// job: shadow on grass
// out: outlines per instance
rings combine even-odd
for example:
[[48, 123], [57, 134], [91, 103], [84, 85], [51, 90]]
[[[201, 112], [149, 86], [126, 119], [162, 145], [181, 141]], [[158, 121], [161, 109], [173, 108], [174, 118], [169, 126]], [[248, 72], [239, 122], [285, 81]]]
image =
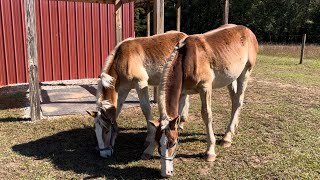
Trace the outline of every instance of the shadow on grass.
[[108, 159], [101, 158], [96, 150], [95, 151], [96, 141], [94, 131], [90, 128], [82, 128], [68, 131], [60, 132], [54, 135], [26, 143], [16, 145], [12, 147], [13, 151], [17, 152], [25, 156], [33, 157], [40, 160], [43, 159], [48, 159], [58, 168], [65, 171], [71, 170], [78, 174], [89, 174], [89, 176], [84, 179], [89, 179], [106, 176], [109, 179], [157, 179], [161, 177], [158, 169], [149, 168], [141, 166], [120, 168], [115, 166], [120, 165], [124, 165], [130, 162], [138, 161], [144, 149], [143, 145], [145, 137], [145, 133], [131, 133], [121, 132], [116, 140], [115, 155]]
[[11, 122], [22, 122], [31, 121], [31, 119], [29, 118], [0, 118], [0, 122], [8, 123]]
[[22, 108], [29, 106], [29, 104], [28, 106], [29, 101], [27, 97], [26, 98], [27, 92], [11, 92], [13, 93], [0, 94], [0, 102], [1, 102], [0, 106], [0, 110], [5, 110], [9, 109]]

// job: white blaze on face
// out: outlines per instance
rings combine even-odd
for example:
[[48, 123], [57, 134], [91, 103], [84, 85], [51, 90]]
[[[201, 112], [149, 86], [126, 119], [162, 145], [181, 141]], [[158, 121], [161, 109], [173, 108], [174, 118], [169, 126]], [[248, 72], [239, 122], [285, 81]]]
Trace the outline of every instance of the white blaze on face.
[[[98, 142], [98, 146], [100, 150], [99, 153], [100, 151], [100, 156], [106, 158], [111, 156], [113, 152], [112, 151], [114, 150], [110, 149], [102, 150], [100, 149], [105, 149], [107, 147], [106, 144], [105, 140], [107, 139], [106, 136], [106, 135], [103, 130], [103, 128], [99, 122], [98, 124], [99, 120], [97, 119], [95, 121], [95, 129], [96, 137]], [[98, 110], [98, 114], [96, 118], [97, 118], [101, 118], [101, 114]]]
[[[163, 158], [161, 158], [161, 176], [165, 177], [169, 177], [172, 176], [173, 172], [173, 161], [171, 160], [167, 160]], [[166, 136], [164, 132], [160, 140], [160, 146], [161, 144], [160, 151], [162, 156], [168, 157], [168, 150], [167, 146], [168, 142], [168, 138]]]

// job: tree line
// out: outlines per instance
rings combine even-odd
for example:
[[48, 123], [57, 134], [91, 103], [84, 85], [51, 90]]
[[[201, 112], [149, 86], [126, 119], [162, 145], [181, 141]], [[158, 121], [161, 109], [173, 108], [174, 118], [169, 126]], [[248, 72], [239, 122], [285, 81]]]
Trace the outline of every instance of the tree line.
[[[301, 41], [302, 34], [307, 34], [307, 43], [320, 43], [320, 0], [230, 0], [229, 19], [229, 23], [245, 25], [251, 29], [256, 35], [259, 41], [267, 43], [300, 43]], [[190, 34], [203, 33], [218, 27], [222, 24], [223, 20], [224, 0], [219, 0], [215, 1], [211, 0], [182, 0], [181, 13], [181, 31]], [[175, 29], [176, 20], [175, 7], [176, 0], [165, 0], [165, 31]], [[137, 7], [135, 10], [135, 28], [136, 36], [145, 36], [147, 27], [146, 24], [146, 7]], [[151, 6], [151, 33], [153, 32], [152, 27], [152, 16], [153, 14]]]

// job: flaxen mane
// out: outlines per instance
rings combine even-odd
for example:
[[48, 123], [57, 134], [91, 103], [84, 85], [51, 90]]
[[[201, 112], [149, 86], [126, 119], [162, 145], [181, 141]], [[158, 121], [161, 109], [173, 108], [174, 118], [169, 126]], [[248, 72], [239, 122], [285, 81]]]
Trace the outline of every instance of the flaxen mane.
[[[183, 72], [182, 67], [182, 62], [181, 60], [184, 53], [180, 51], [184, 51], [184, 40], [186, 39], [184, 39], [180, 41], [180, 42], [174, 49], [164, 66], [163, 71], [160, 82], [159, 103], [159, 107], [161, 120], [166, 120], [168, 115], [172, 118], [175, 118], [178, 114], [178, 110], [176, 106], [173, 114], [167, 114], [167, 109], [168, 109], [172, 108], [167, 105], [169, 104], [177, 104], [175, 103], [169, 103], [166, 101], [179, 101], [179, 97], [174, 97], [176, 96], [180, 96], [182, 85]], [[171, 89], [170, 93], [166, 90]], [[172, 78], [176, 77], [176, 79]]]

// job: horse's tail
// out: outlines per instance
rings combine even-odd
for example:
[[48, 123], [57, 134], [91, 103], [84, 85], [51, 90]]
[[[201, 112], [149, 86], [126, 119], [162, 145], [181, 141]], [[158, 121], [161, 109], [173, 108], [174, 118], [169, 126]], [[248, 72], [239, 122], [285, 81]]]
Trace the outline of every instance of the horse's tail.
[[254, 33], [249, 29], [250, 39], [248, 51], [249, 51], [248, 54], [248, 58], [250, 65], [250, 69], [251, 69], [255, 66], [257, 57], [257, 54], [259, 50], [259, 47], [257, 39]]
[[[166, 106], [167, 97], [169, 94], [173, 95], [172, 94], [180, 93], [182, 92], [178, 92], [182, 87], [182, 78], [181, 83], [170, 80], [173, 76], [179, 76], [180, 79], [183, 75], [182, 69], [182, 65], [181, 61], [178, 61], [179, 58], [182, 58], [182, 55], [180, 51], [185, 45], [185, 41], [186, 37], [180, 41], [175, 47], [171, 54], [170, 55], [167, 59], [166, 62], [163, 67], [163, 72], [161, 76], [159, 90], [160, 88], [159, 97], [159, 102], [158, 102], [160, 114], [160, 119], [163, 120], [167, 119], [167, 113]], [[170, 93], [167, 93], [166, 93], [168, 88], [170, 88], [171, 89]], [[163, 126], [165, 122], [162, 121]], [[178, 91], [176, 92], [171, 92], [173, 91]]]

